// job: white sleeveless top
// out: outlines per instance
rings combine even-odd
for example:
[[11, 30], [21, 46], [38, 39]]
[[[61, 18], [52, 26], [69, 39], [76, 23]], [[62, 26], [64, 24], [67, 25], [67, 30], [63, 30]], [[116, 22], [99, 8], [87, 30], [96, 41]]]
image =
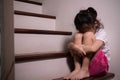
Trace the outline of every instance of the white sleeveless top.
[[105, 43], [104, 44], [101, 49], [102, 49], [102, 50], [105, 54], [106, 58], [107, 56], [108, 61], [110, 61], [110, 49], [108, 43], [107, 35], [104, 29], [101, 29], [95, 33], [95, 35], [96, 39], [101, 40]]

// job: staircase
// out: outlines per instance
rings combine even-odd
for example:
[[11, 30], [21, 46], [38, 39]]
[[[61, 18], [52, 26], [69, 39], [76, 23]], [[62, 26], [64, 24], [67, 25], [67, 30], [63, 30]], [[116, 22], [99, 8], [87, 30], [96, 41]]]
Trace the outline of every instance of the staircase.
[[66, 63], [66, 58], [65, 58], [67, 55], [66, 45], [70, 38], [72, 34], [72, 32], [64, 31], [57, 31], [55, 30], [56, 24], [56, 16], [48, 15], [42, 13], [42, 3], [34, 2], [35, 1], [21, 0], [15, 0], [14, 3], [14, 29], [15, 33], [14, 35], [15, 53], [15, 80], [50, 80], [56, 78], [61, 77], [69, 73], [69, 69]]
[[[64, 31], [56, 31], [55, 26], [56, 28], [56, 16], [43, 14], [42, 11], [42, 3], [34, 2], [36, 1], [22, 0], [15, 0], [14, 3], [14, 34], [15, 54], [15, 80], [63, 80], [63, 76], [64, 76], [70, 72], [67, 62], [67, 58], [68, 54], [67, 51], [66, 46], [70, 39], [72, 34], [72, 32]], [[115, 75], [112, 73], [108, 73], [100, 76], [90, 77], [82, 80], [111, 80]]]

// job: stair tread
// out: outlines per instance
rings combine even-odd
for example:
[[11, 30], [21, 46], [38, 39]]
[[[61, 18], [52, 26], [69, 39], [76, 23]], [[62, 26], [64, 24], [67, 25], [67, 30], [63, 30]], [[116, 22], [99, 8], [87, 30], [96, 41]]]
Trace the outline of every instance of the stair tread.
[[21, 15], [30, 16], [37, 17], [48, 18], [52, 19], [56, 19], [56, 16], [48, 15], [44, 14], [40, 14], [36, 13], [28, 12], [16, 10], [14, 10], [14, 14]]
[[[115, 74], [113, 73], [107, 73], [104, 75], [99, 75], [94, 77], [90, 77], [83, 79], [80, 80], [112, 80], [110, 79], [114, 78]], [[61, 78], [52, 79], [55, 80], [64, 80], [62, 76]]]
[[42, 3], [34, 1], [24, 0], [14, 0], [17, 1], [28, 3], [38, 5], [42, 5]]
[[16, 54], [15, 57], [15, 62], [17, 63], [21, 62], [25, 62], [37, 60], [42, 60], [49, 59], [62, 58], [67, 56], [67, 52], [54, 52], [42, 53], [36, 52], [34, 53], [29, 53], [25, 54], [27, 53], [22, 54], [24, 53], [20, 54]]
[[72, 32], [66, 31], [56, 31], [52, 30], [54, 31], [50, 30], [44, 30], [30, 29], [25, 29], [19, 28], [15, 28], [15, 33], [24, 33], [25, 35], [25, 33], [29, 34], [27, 33], [32, 34], [47, 34], [60, 35], [72, 35]]

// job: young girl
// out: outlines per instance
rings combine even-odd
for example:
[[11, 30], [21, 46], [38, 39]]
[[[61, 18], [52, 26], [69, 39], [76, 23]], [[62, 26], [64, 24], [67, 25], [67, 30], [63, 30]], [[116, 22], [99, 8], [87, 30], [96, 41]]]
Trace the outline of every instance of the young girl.
[[91, 7], [89, 7], [89, 8], [85, 10], [81, 10], [76, 16], [74, 21], [76, 28], [79, 32], [75, 34], [74, 39], [74, 41], [69, 43], [68, 46], [69, 50], [70, 48], [71, 55], [72, 55], [74, 59], [75, 69], [71, 73], [64, 77], [64, 79], [78, 80], [79, 79], [85, 78], [91, 76], [100, 75], [98, 74], [106, 73], [108, 71], [109, 65], [108, 67], [109, 51], [108, 42], [106, 38], [106, 34], [103, 28], [103, 27], [100, 22], [96, 19], [97, 17], [97, 13], [95, 9]]

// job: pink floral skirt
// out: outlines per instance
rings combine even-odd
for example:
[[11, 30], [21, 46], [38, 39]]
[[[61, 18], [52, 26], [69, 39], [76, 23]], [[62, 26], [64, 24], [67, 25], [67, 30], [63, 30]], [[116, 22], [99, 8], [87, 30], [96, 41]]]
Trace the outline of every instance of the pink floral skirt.
[[102, 50], [99, 50], [96, 54], [91, 61], [89, 66], [89, 70], [90, 76], [92, 76], [99, 75], [103, 73], [107, 73], [109, 68], [108, 63], [108, 61], [105, 55]]

